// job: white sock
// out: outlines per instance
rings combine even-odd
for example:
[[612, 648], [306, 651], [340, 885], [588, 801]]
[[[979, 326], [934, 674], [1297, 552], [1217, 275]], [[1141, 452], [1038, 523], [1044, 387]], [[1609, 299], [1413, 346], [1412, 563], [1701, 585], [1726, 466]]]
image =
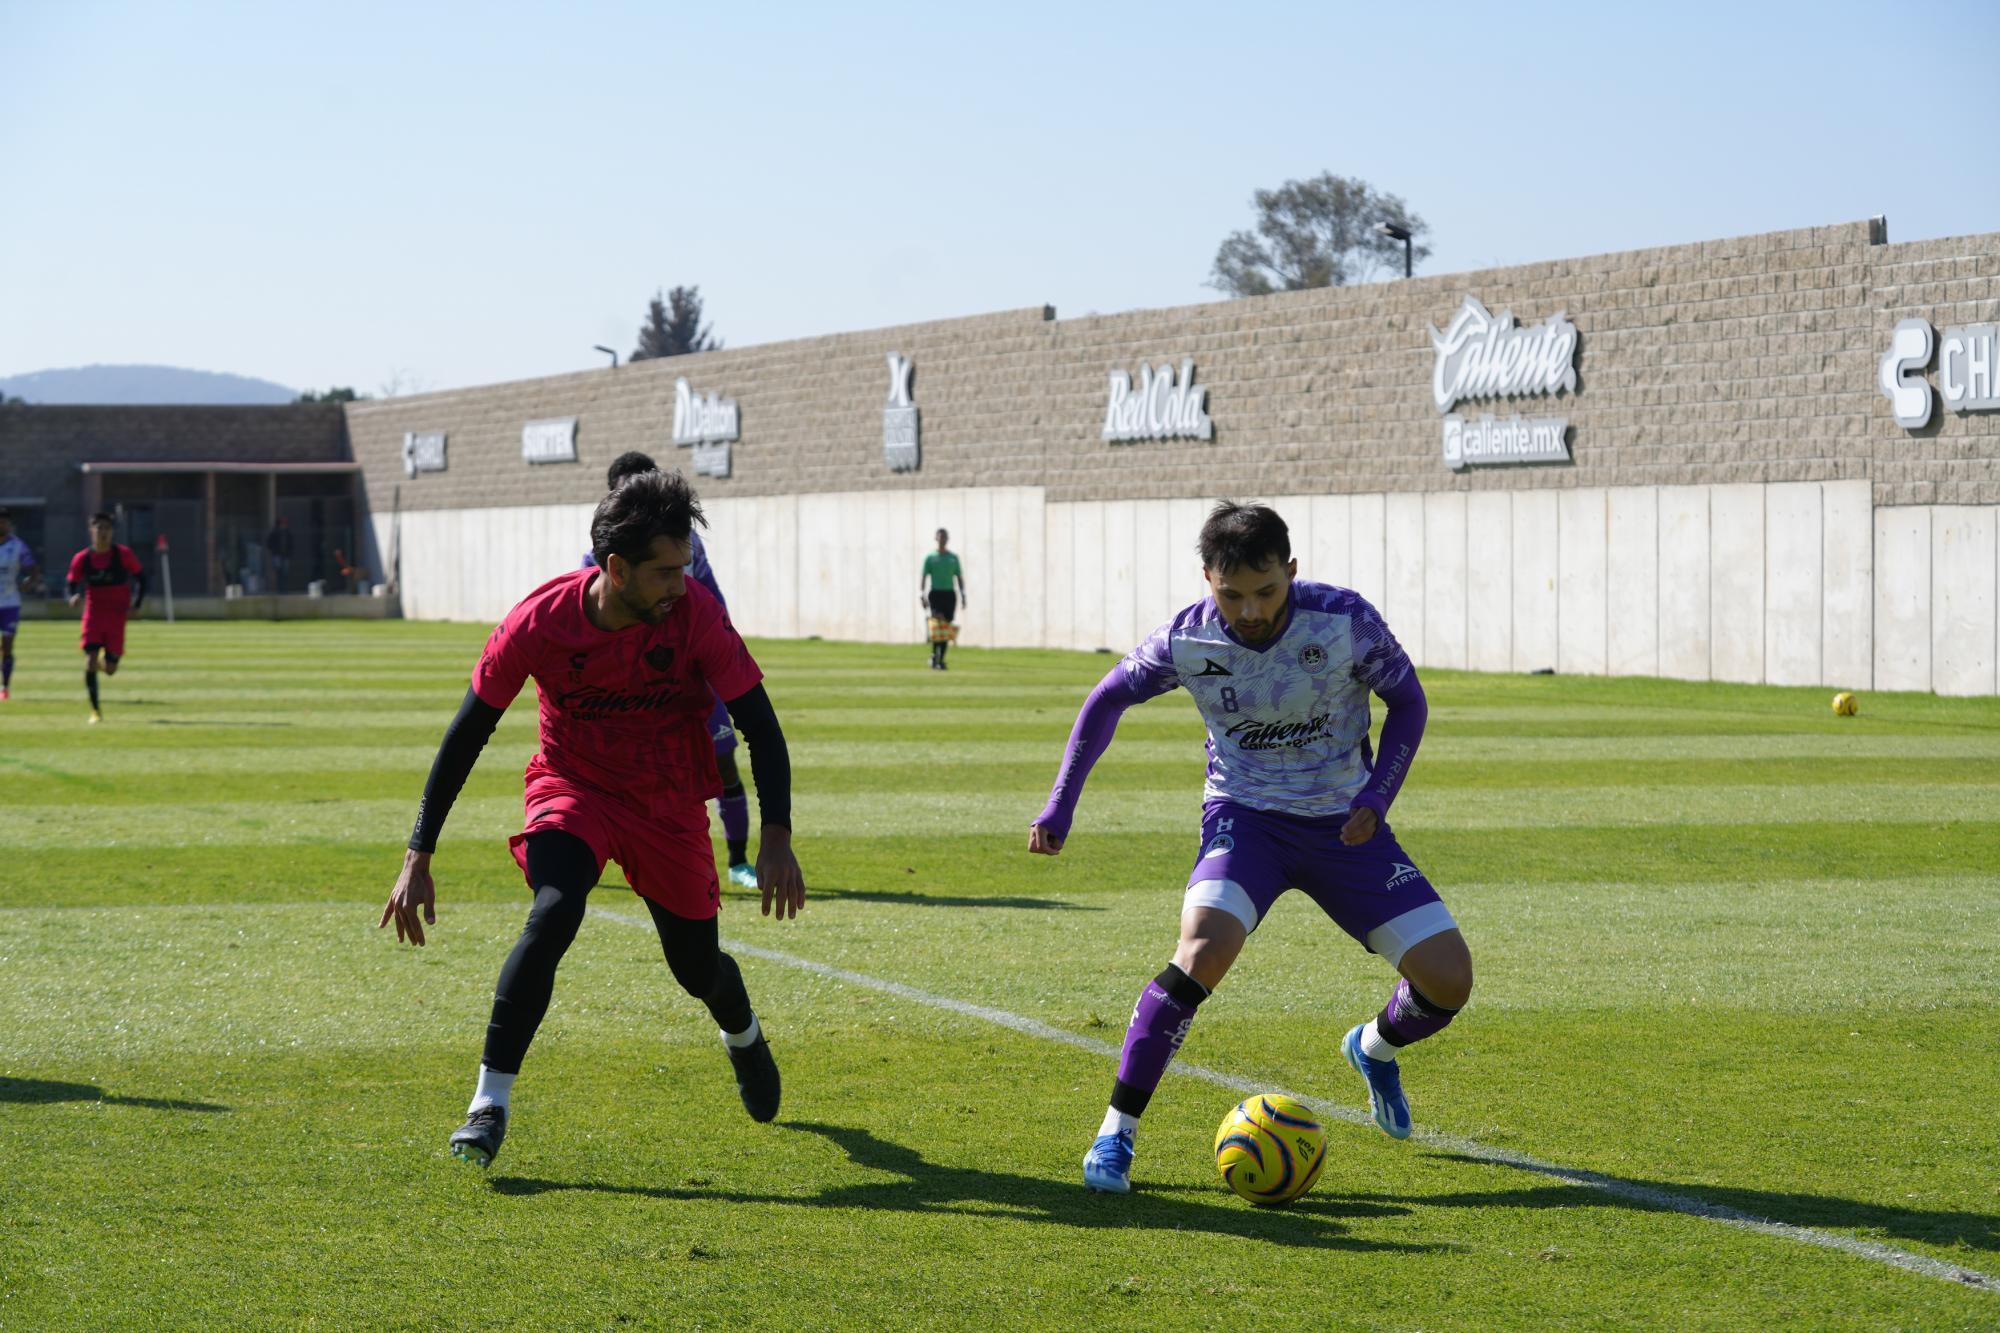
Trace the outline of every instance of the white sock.
[[1362, 1053], [1372, 1059], [1380, 1061], [1395, 1061], [1401, 1048], [1387, 1041], [1380, 1032], [1377, 1020], [1371, 1019], [1363, 1029], [1359, 1043]]
[[486, 1105], [496, 1105], [504, 1110], [508, 1109], [511, 1087], [518, 1074], [497, 1072], [481, 1064], [475, 1093], [468, 1109], [468, 1114]]
[[754, 1044], [761, 1035], [761, 1028], [753, 1012], [750, 1025], [742, 1032], [734, 1034], [719, 1031], [722, 1038], [729, 1047], [741, 1049]]
[[1104, 1120], [1100, 1127], [1099, 1136], [1117, 1133], [1130, 1129], [1135, 1131], [1140, 1119], [1112, 1108], [1107, 1110]]

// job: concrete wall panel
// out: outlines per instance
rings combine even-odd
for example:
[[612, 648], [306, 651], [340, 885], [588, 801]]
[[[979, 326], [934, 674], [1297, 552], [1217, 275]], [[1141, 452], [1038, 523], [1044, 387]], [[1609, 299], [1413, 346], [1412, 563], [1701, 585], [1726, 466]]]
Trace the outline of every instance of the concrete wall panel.
[[1991, 506], [1940, 506], [1932, 510], [1932, 641], [1933, 687], [1940, 695], [1991, 695], [1996, 690], [1996, 508]]
[[1044, 641], [1049, 647], [1070, 648], [1075, 640], [1074, 617], [1074, 552], [1073, 541], [1075, 504], [1047, 503], [1043, 510], [1043, 550], [1039, 564], [1044, 612]]
[[1105, 630], [1106, 592], [1104, 575], [1105, 543], [1104, 509], [1101, 502], [1080, 502], [1072, 507], [1074, 563], [1072, 570], [1072, 635], [1067, 647], [1086, 650], [1113, 645]]
[[1886, 691], [1904, 690], [1929, 691], [1932, 687], [1932, 509], [1927, 506], [1879, 508], [1874, 513], [1875, 536], [1874, 689]]
[[1746, 484], [1711, 487], [1710, 510], [1711, 665], [1714, 679], [1747, 683], [1764, 681], [1764, 487]]
[[1425, 666], [1430, 660], [1426, 652], [1424, 610], [1424, 497], [1419, 494], [1392, 494], [1385, 497], [1385, 537], [1384, 602], [1377, 604], [1413, 662]]
[[1659, 518], [1657, 489], [1652, 487], [1614, 488], [1607, 492], [1606, 624], [1607, 670], [1610, 675], [1656, 675], [1659, 669], [1660, 624], [1659, 605]]
[[1175, 611], [1208, 595], [1197, 548], [1199, 533], [1209, 507], [1207, 501], [1195, 498], [1179, 498], [1167, 501], [1168, 535], [1167, 539], [1168, 583], [1170, 602]]
[[1128, 499], [1100, 502], [1103, 513], [1103, 555], [1099, 575], [1103, 582], [1104, 612], [1099, 628], [1100, 642], [1122, 652], [1136, 641], [1136, 502]]
[[1423, 523], [1423, 588], [1425, 662], [1429, 665], [1460, 670], [1467, 666], [1467, 496], [1458, 492], [1439, 492], [1424, 496]]
[[1658, 491], [1659, 559], [1659, 670], [1663, 677], [1708, 681], [1713, 675], [1711, 655], [1711, 489], [1698, 486], [1664, 486]]
[[1293, 546], [1299, 555], [1301, 576], [1311, 580], [1352, 588], [1351, 534], [1352, 526], [1352, 497], [1344, 495], [1311, 496], [1312, 526], [1312, 545], [1302, 549], [1296, 541]]
[[1169, 501], [1161, 500], [1134, 501], [1134, 584], [1135, 590], [1134, 641], [1168, 618], [1180, 603], [1173, 601], [1169, 537]]
[[1874, 535], [1872, 499], [1867, 481], [1838, 481], [1822, 483], [1822, 684], [1864, 689], [1873, 687], [1873, 557]]
[[1512, 609], [1514, 670], [1523, 672], [1556, 668], [1559, 648], [1558, 551], [1557, 494], [1550, 491], [1517, 491], [1512, 493]]
[[1467, 664], [1472, 670], [1512, 671], [1512, 497], [1504, 491], [1475, 492], [1466, 496], [1466, 586]]
[[1350, 587], [1380, 610], [1387, 600], [1386, 553], [1386, 495], [1367, 493], [1352, 495], [1350, 514]]
[[1824, 579], [1823, 499], [1819, 482], [1774, 484], [1764, 488], [1765, 536], [1765, 677], [1769, 683], [1783, 685], [1816, 685], [1822, 682]]
[[1604, 489], [1590, 488], [1558, 492], [1558, 670], [1564, 674], [1601, 675], [1606, 672], [1607, 650], [1606, 580], [1607, 576], [1607, 501]]

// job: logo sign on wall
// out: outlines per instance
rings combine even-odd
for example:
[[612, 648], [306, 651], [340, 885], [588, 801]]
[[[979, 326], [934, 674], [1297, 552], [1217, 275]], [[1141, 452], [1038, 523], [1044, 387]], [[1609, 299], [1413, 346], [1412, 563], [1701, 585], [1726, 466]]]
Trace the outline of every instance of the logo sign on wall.
[[1488, 412], [1471, 421], [1451, 411], [1455, 404], [1468, 400], [1575, 392], [1578, 330], [1561, 311], [1539, 325], [1520, 327], [1509, 310], [1493, 316], [1477, 298], [1469, 296], [1444, 330], [1430, 329], [1436, 357], [1432, 386], [1434, 403], [1443, 416], [1444, 461], [1452, 468], [1570, 461], [1567, 418], [1511, 416], [1503, 420]]
[[447, 466], [446, 448], [447, 436], [445, 432], [414, 432], [405, 434], [402, 447], [402, 458], [406, 476], [414, 477], [421, 472], [443, 472]]
[[1146, 439], [1188, 438], [1213, 440], [1213, 424], [1205, 409], [1206, 387], [1194, 385], [1194, 362], [1189, 359], [1183, 361], [1177, 377], [1166, 363], [1156, 368], [1142, 364], [1137, 389], [1128, 373], [1121, 369], [1109, 372], [1109, 396], [1101, 437], [1115, 445]]
[[[1948, 326], [1938, 338], [1927, 319], [1905, 319], [1896, 325], [1889, 350], [1879, 364], [1878, 385], [1891, 404], [1896, 423], [1913, 431], [1929, 425], [1940, 392], [1947, 409], [1959, 412], [2000, 410], [2000, 324]], [[1922, 375], [1936, 350], [1939, 393], [1935, 393]]]
[[540, 464], [576, 461], [575, 439], [577, 418], [531, 421], [525, 424], [522, 431], [522, 456], [525, 463]]
[[676, 379], [672, 438], [676, 446], [692, 448], [692, 467], [697, 476], [729, 477], [731, 468], [730, 443], [740, 438], [740, 416], [736, 400], [721, 398], [712, 392], [704, 398], [691, 389], [686, 379]]
[[914, 405], [911, 392], [913, 361], [896, 353], [888, 353], [887, 359], [891, 380], [888, 398], [883, 415], [883, 445], [885, 462], [891, 470], [899, 472], [917, 470], [920, 466], [920, 421], [918, 408]]

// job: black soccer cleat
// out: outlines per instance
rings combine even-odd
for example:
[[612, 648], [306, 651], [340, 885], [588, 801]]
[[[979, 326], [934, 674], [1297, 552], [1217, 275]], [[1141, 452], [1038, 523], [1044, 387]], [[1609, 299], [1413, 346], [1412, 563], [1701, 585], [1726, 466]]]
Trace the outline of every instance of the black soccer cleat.
[[746, 1110], [753, 1120], [761, 1123], [773, 1120], [778, 1115], [781, 1093], [780, 1074], [766, 1039], [761, 1034], [756, 1041], [746, 1047], [725, 1046], [735, 1073], [738, 1091]]
[[466, 1123], [450, 1136], [449, 1145], [453, 1156], [474, 1166], [486, 1168], [497, 1154], [504, 1138], [507, 1118], [506, 1109], [495, 1104], [489, 1104], [469, 1112]]

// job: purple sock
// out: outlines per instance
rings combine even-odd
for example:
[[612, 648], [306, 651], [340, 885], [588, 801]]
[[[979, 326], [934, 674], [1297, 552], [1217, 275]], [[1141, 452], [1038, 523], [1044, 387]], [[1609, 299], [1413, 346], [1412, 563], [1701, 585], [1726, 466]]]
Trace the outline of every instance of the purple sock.
[[1126, 1035], [1111, 1102], [1114, 1109], [1133, 1115], [1140, 1115], [1187, 1035], [1205, 990], [1171, 963], [1166, 971], [1146, 985], [1139, 997]]
[[718, 803], [725, 839], [733, 845], [747, 842], [748, 832], [748, 815], [747, 796], [739, 786], [734, 795], [725, 794], [719, 798]]
[[1399, 1048], [1434, 1035], [1448, 1026], [1459, 1010], [1446, 1008], [1429, 1000], [1413, 987], [1406, 978], [1399, 978], [1391, 997], [1376, 1020], [1378, 1030], [1385, 1039]]

